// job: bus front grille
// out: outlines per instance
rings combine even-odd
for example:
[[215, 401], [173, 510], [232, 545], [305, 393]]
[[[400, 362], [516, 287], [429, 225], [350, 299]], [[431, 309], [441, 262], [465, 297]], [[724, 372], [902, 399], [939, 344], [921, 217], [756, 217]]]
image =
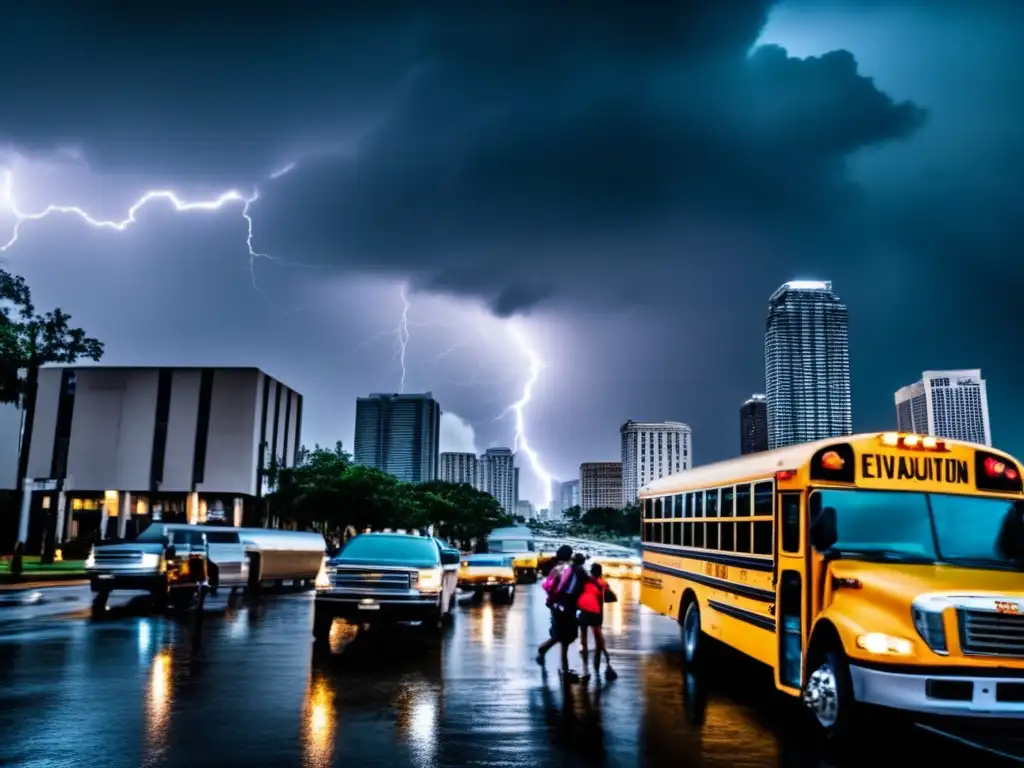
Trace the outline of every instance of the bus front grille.
[[1024, 615], [1006, 614], [993, 611], [965, 609], [959, 612], [960, 641], [963, 652], [970, 655], [1024, 657]]

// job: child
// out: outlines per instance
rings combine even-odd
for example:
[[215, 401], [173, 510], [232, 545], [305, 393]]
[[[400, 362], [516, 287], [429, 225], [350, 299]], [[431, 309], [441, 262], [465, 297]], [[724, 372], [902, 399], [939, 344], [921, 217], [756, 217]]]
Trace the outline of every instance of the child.
[[[577, 613], [577, 600], [588, 577], [582, 565], [586, 557], [580, 553], [571, 556], [571, 549], [566, 546], [559, 549], [558, 556], [559, 564], [544, 585], [548, 595], [548, 603], [552, 616], [550, 640], [544, 643], [538, 650], [537, 663], [543, 665], [545, 653], [556, 643], [561, 644], [562, 675], [565, 682], [577, 682], [580, 676], [569, 668], [568, 651], [569, 647], [576, 639], [578, 634]], [[565, 562], [570, 554], [572, 562]]]
[[617, 601], [617, 597], [602, 577], [603, 570], [600, 564], [594, 563], [591, 568], [590, 576], [577, 602], [579, 624], [581, 628], [581, 655], [585, 671], [588, 663], [587, 627], [593, 631], [595, 647], [594, 667], [595, 674], [599, 674], [602, 654], [606, 660], [606, 678], [613, 681], [618, 675], [612, 667], [602, 631], [604, 603]]

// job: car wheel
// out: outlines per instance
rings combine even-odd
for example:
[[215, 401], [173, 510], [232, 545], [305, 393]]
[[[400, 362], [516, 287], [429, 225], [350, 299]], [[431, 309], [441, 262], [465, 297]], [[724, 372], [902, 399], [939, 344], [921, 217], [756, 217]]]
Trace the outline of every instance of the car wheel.
[[849, 667], [845, 654], [840, 650], [829, 648], [814, 653], [808, 664], [809, 673], [802, 694], [802, 701], [814, 729], [824, 741], [837, 743], [846, 741], [854, 730], [858, 714]]
[[701, 628], [701, 618], [698, 600], [694, 599], [687, 603], [683, 616], [681, 629], [683, 648], [683, 656], [684, 664], [691, 666], [698, 666], [703, 659], [704, 645], [704, 634]]

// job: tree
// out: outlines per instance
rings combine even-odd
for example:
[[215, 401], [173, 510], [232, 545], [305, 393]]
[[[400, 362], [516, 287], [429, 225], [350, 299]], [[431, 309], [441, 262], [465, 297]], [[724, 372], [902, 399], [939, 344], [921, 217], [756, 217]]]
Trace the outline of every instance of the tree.
[[33, 431], [40, 366], [52, 363], [74, 364], [80, 359], [101, 360], [104, 349], [102, 342], [86, 335], [85, 331], [70, 324], [71, 317], [58, 308], [43, 314], [38, 314], [32, 300], [30, 288], [23, 278], [0, 268], [0, 403], [17, 404], [22, 408], [24, 425], [20, 442], [16, 491], [21, 493], [27, 469]]
[[581, 519], [583, 515], [583, 511], [579, 505], [575, 505], [565, 510], [564, 516], [570, 523], [578, 523]]

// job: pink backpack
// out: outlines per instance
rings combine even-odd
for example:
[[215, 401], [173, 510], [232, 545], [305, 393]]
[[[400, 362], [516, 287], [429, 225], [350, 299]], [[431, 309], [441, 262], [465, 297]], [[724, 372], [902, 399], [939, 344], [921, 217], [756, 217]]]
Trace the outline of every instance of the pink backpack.
[[556, 587], [559, 582], [565, 567], [565, 564], [558, 564], [550, 571], [542, 586], [546, 593], [551, 596]]

